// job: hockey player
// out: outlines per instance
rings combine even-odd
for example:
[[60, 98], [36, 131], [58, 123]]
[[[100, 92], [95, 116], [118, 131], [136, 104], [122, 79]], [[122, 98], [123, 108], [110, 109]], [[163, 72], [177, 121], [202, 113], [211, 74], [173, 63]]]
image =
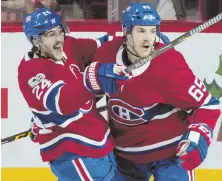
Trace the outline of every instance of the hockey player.
[[[181, 53], [180, 53], [173, 48], [131, 72], [134, 78], [124, 81], [117, 94], [110, 94], [108, 100], [109, 119], [111, 131], [117, 145], [114, 152], [118, 161], [118, 167], [125, 176], [126, 180], [135, 181], [147, 181], [153, 175], [156, 181], [194, 181], [193, 174], [193, 170], [197, 167], [205, 160], [213, 135], [215, 124], [220, 114], [219, 101], [212, 96], [206, 89], [203, 83], [196, 77], [188, 66]], [[108, 42], [98, 49], [94, 57], [95, 63], [116, 63], [120, 65], [128, 66], [144, 58], [148, 57], [150, 53], [163, 46], [156, 37], [160, 35], [160, 17], [151, 5], [144, 3], [139, 4], [135, 3], [131, 3], [123, 13], [122, 20], [123, 31], [124, 35], [123, 39]], [[104, 59], [104, 57], [109, 57], [109, 59]], [[116, 62], [112, 61], [116, 58]]]
[[[34, 116], [34, 121], [38, 128], [41, 128], [37, 134], [35, 141], [39, 143], [41, 156], [44, 162], [49, 162], [52, 172], [57, 176], [60, 181], [89, 181], [94, 180], [98, 181], [121, 180], [121, 176], [115, 166], [115, 160], [112, 151], [114, 147], [114, 141], [109, 129], [108, 122], [96, 111], [95, 104], [92, 93], [85, 88], [83, 82], [83, 77], [80, 71], [76, 58], [83, 56], [88, 56], [92, 55], [96, 48], [96, 42], [93, 40], [87, 40], [75, 39], [66, 35], [67, 29], [60, 16], [45, 7], [27, 15], [24, 19], [24, 31], [26, 36], [33, 46], [32, 50], [25, 55], [20, 64], [18, 70], [18, 78], [20, 89]], [[116, 80], [126, 79], [129, 77], [120, 75], [113, 71], [117, 66], [114, 64], [102, 64], [94, 75], [89, 74], [100, 81], [96, 88], [104, 87], [103, 91], [112, 93], [117, 91], [112, 88]], [[95, 88], [95, 84], [91, 81], [91, 85]], [[118, 70], [122, 69], [119, 65]], [[111, 80], [108, 76], [112, 76]]]

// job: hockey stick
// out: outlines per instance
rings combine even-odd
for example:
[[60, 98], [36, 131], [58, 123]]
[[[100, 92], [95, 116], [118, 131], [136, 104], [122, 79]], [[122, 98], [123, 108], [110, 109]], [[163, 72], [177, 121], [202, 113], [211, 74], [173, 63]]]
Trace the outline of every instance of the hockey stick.
[[215, 24], [221, 20], [222, 20], [222, 13], [219, 14], [213, 18], [195, 28], [177, 38], [168, 44], [165, 45], [159, 49], [153, 52], [149, 57], [142, 59], [135, 63], [127, 67], [124, 71], [127, 73], [131, 72], [134, 69], [136, 69], [142, 66], [149, 61], [163, 53], [168, 50], [172, 48], [185, 40], [190, 37], [197, 33], [198, 33]]
[[28, 136], [31, 136], [32, 133], [31, 130], [27, 130], [27, 131], [22, 132], [11, 136], [3, 139], [1, 139], [1, 145], [14, 141]]
[[[177, 45], [193, 35], [200, 32], [209, 27], [215, 24], [221, 20], [222, 20], [222, 13], [219, 14], [213, 18], [202, 24], [188, 32], [182, 35], [171, 42], [169, 44], [165, 45], [156, 51], [153, 52], [148, 58], [144, 59], [141, 60], [127, 67], [124, 71], [127, 73], [131, 72], [132, 70], [140, 67], [149, 61], [158, 56], [161, 54]], [[27, 131], [2, 139], [1, 140], [1, 144], [3, 144], [11, 142], [15, 140], [29, 136], [32, 134], [30, 130], [27, 130]], [[107, 109], [106, 106], [98, 109], [99, 112], [105, 111]]]
[[[1, 145], [11, 142], [12, 142], [19, 139], [24, 138], [28, 136], [31, 136], [32, 134], [31, 129], [28, 130], [14, 135], [1, 139]], [[106, 111], [107, 109], [107, 107], [105, 106], [101, 107], [99, 107], [98, 110], [100, 112]]]

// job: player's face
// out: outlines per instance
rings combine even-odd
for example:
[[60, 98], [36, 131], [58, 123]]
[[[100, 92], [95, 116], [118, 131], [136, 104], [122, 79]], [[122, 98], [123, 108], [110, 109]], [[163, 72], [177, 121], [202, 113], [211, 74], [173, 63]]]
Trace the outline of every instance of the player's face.
[[134, 26], [132, 29], [131, 33], [132, 41], [132, 48], [138, 56], [142, 58], [147, 57], [150, 55], [151, 51], [152, 51], [156, 36], [156, 26]]
[[63, 50], [64, 38], [64, 34], [63, 29], [59, 26], [56, 27], [51, 29], [43, 33], [41, 36], [39, 44], [41, 52], [42, 55], [53, 59], [54, 60], [61, 60], [63, 57]]

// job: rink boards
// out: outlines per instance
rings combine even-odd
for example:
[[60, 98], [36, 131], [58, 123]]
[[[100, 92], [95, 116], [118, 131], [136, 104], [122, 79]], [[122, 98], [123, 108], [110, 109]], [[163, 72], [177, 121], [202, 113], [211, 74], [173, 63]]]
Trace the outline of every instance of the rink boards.
[[[19, 90], [17, 79], [17, 68], [22, 57], [31, 46], [22, 32], [22, 28], [20, 24], [13, 25], [9, 24], [3, 24], [1, 36], [2, 45], [1, 49], [2, 53], [1, 58], [1, 80], [4, 94], [2, 96], [2, 105], [1, 132], [2, 138], [27, 130], [29, 127], [31, 114]], [[222, 23], [209, 29], [205, 32], [194, 36], [176, 47], [178, 51], [182, 52], [186, 60], [190, 67], [199, 78], [206, 81], [209, 85], [209, 89], [214, 94], [222, 95], [222, 67], [219, 66], [222, 65], [222, 60], [218, 59], [222, 52]], [[3, 145], [2, 148], [2, 181], [54, 181], [56, 180], [50, 171], [47, 164], [42, 162], [39, 153], [38, 145], [33, 144], [28, 137], [15, 142]], [[208, 158], [206, 160], [196, 171], [196, 175], [197, 181], [222, 181], [222, 159], [221, 155], [222, 147], [222, 137], [221, 118], [217, 124], [215, 129], [213, 142], [209, 150]], [[102, 22], [97, 23], [93, 22], [81, 23], [70, 22], [71, 36], [79, 38], [92, 38], [94, 39], [108, 33], [112, 35], [120, 35], [121, 29], [120, 24], [109, 24]], [[160, 30], [165, 33], [172, 40], [189, 30], [193, 28], [198, 24], [194, 23], [178, 23], [164, 22], [164, 23]], [[221, 137], [218, 136], [220, 132]], [[220, 99], [222, 103], [222, 97]]]

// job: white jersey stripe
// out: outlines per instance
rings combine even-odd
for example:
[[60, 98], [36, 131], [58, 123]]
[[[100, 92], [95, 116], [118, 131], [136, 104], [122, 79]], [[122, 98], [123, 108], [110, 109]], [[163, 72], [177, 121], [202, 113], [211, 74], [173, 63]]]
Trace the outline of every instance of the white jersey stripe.
[[95, 42], [96, 40], [97, 48], [98, 48], [102, 45], [100, 41], [101, 40], [96, 39]]
[[43, 98], [43, 103], [45, 108], [49, 110], [47, 107], [47, 103], [46, 105], [48, 96], [53, 89], [57, 86], [61, 84], [64, 84], [64, 81], [60, 80], [56, 82], [52, 85], [51, 86], [46, 92]]
[[62, 87], [63, 87], [62, 85], [59, 89], [57, 94], [55, 98], [55, 104], [56, 110], [59, 114], [63, 115], [60, 109], [59, 105], [60, 93]]
[[31, 111], [37, 113], [39, 113], [44, 115], [48, 115], [53, 112], [51, 111], [46, 110], [44, 111], [40, 111], [31, 107], [30, 106]]
[[209, 94], [204, 101], [202, 105], [204, 105], [208, 104], [212, 97], [212, 96], [213, 95]]
[[52, 145], [56, 143], [62, 139], [65, 138], [72, 138], [78, 140], [79, 140], [88, 144], [94, 145], [97, 146], [103, 146], [107, 141], [109, 133], [110, 135], [110, 130], [109, 128], [104, 136], [104, 138], [100, 141], [96, 141], [88, 138], [81, 135], [76, 134], [72, 133], [65, 133], [60, 135], [49, 141], [45, 143], [40, 145], [40, 149], [43, 149]]
[[182, 136], [182, 135], [175, 137], [169, 140], [164, 141], [160, 142], [150, 145], [139, 147], [127, 147], [123, 148], [123, 147], [116, 146], [116, 149], [126, 152], [135, 152], [146, 151], [150, 150], [164, 146], [165, 146], [174, 142], [179, 141]]
[[83, 115], [84, 114], [80, 113], [74, 117], [71, 118], [67, 120], [63, 123], [59, 125], [60, 127], [65, 128], [66, 127], [71, 123], [80, 119], [80, 117], [81, 119]]

